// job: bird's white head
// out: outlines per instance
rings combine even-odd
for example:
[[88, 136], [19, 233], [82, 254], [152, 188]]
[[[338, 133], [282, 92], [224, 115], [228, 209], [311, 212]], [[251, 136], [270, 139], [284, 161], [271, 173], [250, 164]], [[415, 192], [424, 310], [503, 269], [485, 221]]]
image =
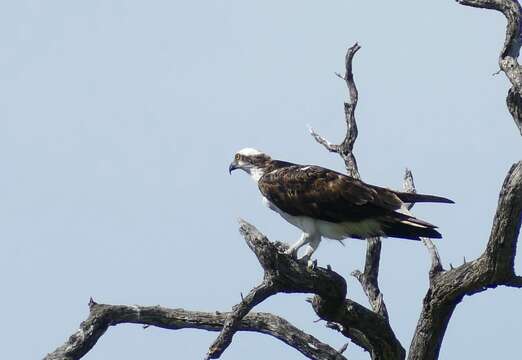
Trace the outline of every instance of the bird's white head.
[[233, 170], [240, 169], [250, 174], [254, 181], [258, 182], [263, 175], [266, 166], [271, 160], [270, 156], [258, 150], [251, 148], [244, 148], [236, 153], [232, 162], [229, 167], [229, 172], [230, 174]]

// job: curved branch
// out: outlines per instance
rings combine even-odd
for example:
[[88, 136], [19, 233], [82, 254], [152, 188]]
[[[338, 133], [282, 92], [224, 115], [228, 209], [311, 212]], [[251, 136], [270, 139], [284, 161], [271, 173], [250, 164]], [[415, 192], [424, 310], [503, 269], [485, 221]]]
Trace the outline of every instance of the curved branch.
[[370, 353], [372, 359], [388, 360], [405, 358], [405, 351], [395, 336], [393, 331], [387, 319], [357, 303], [347, 298], [342, 307], [336, 313], [324, 312], [324, 308], [328, 306], [320, 297], [316, 296], [313, 300], [313, 307], [317, 314], [323, 319], [329, 322], [327, 326], [336, 330], [352, 340], [356, 344]]
[[324, 146], [326, 150], [331, 151], [329, 152], [339, 153], [340, 149], [340, 145], [333, 144], [330, 142], [325, 138], [318, 134], [313, 128], [309, 127], [309, 131], [313, 138], [320, 144]]
[[206, 356], [205, 359], [212, 359], [219, 358], [226, 348], [231, 344], [233, 336], [238, 329], [243, 318], [249, 313], [252, 308], [276, 293], [275, 286], [266, 278], [262, 283], [250, 291], [248, 295], [237, 305], [233, 308], [232, 312], [228, 315], [221, 331], [218, 337], [210, 347]]
[[[265, 272], [264, 281], [271, 283], [277, 292], [290, 293], [311, 293], [316, 295], [312, 302], [314, 309], [319, 317], [335, 327], [354, 342], [371, 353], [373, 359], [404, 359], [405, 351], [395, 336], [386, 318], [351, 300], [346, 299], [346, 283], [344, 278], [329, 268], [325, 269], [320, 267], [309, 268], [306, 263], [294, 259], [288, 255], [284, 254], [284, 250], [278, 243], [273, 244], [252, 225], [244, 221], [240, 221], [240, 231], [244, 237], [249, 247], [255, 254]], [[233, 335], [234, 331], [226, 330], [228, 332]]]
[[347, 127], [345, 138], [341, 144], [337, 145], [330, 143], [328, 140], [317, 133], [311, 128], [309, 129], [310, 133], [318, 143], [324, 146], [328, 151], [337, 153], [343, 158], [348, 174], [353, 177], [359, 179], [360, 177], [356, 160], [353, 154], [353, 149], [358, 133], [357, 125], [355, 119], [355, 111], [358, 101], [358, 91], [354, 80], [352, 68], [353, 57], [361, 47], [357, 42], [353, 46], [348, 49], [345, 58], [345, 75], [343, 76], [337, 73], [337, 76], [344, 80], [347, 85], [349, 93], [349, 97], [348, 101], [344, 103], [344, 107], [345, 119]]
[[[79, 329], [69, 338], [65, 344], [59, 347], [53, 352], [47, 355], [43, 360], [74, 360], [79, 359], [92, 349], [100, 337], [106, 332], [109, 327], [124, 323], [131, 323], [157, 327], [174, 330], [189, 328], [220, 332], [229, 313], [188, 311], [183, 309], [171, 309], [158, 306], [134, 306], [98, 304], [91, 300], [89, 304], [90, 312], [89, 317], [81, 324]], [[268, 313], [251, 313], [241, 320], [238, 326], [239, 330], [266, 334], [274, 337], [294, 348], [310, 359], [327, 360], [327, 359], [346, 360], [338, 351], [297, 328], [281, 317]]]
[[507, 106], [522, 136], [522, 69], [517, 61], [522, 43], [522, 10], [518, 0], [456, 0], [460, 4], [473, 7], [496, 10], [503, 13], [507, 20], [505, 41], [499, 57], [499, 65], [502, 71], [506, 74], [512, 85], [507, 96]]
[[499, 200], [496, 213], [494, 219], [491, 233], [485, 253], [482, 255], [488, 262], [494, 273], [495, 280], [502, 281], [513, 276], [514, 272], [514, 261], [516, 254], [516, 246], [522, 220], [522, 160], [515, 164], [513, 164], [508, 173], [504, 182], [499, 196]]
[[230, 344], [234, 335], [239, 329], [239, 325], [245, 315], [255, 306], [267, 298], [280, 292], [289, 293], [310, 293], [319, 294], [330, 302], [332, 307], [339, 307], [346, 295], [346, 282], [341, 276], [332, 271], [320, 268], [316, 268], [311, 271], [306, 266], [281, 252], [277, 244], [273, 244], [252, 225], [240, 219], [240, 231], [249, 247], [255, 254], [265, 272], [263, 282], [249, 293], [239, 304], [234, 307], [232, 312], [228, 315], [222, 330], [217, 338], [208, 350], [206, 358], [211, 359], [219, 358]]
[[357, 124], [355, 120], [355, 111], [358, 101], [358, 91], [354, 80], [352, 68], [353, 57], [360, 48], [357, 42], [351, 47], [349, 48], [345, 57], [345, 74], [344, 79], [346, 82], [349, 92], [349, 101], [344, 104], [345, 119], [347, 127], [346, 135], [344, 140], [341, 144], [339, 153], [345, 162], [346, 167], [350, 175], [355, 178], [360, 178], [360, 176], [356, 160], [353, 154], [353, 148], [358, 135], [358, 131]]
[[439, 273], [433, 277], [423, 303], [423, 307], [410, 348], [409, 360], [426, 360], [437, 359], [447, 325], [455, 308], [465, 295], [471, 295], [501, 285], [516, 287], [522, 287], [521, 278], [515, 275], [513, 264], [516, 252], [516, 246], [522, 220], [522, 160], [512, 166], [507, 175], [502, 187], [490, 237], [484, 253], [477, 259], [450, 270]]

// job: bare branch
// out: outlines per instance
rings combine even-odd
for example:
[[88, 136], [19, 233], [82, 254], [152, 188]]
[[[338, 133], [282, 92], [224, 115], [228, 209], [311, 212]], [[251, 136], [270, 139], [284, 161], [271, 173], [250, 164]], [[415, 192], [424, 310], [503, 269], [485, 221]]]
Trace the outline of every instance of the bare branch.
[[427, 249], [430, 255], [431, 259], [431, 265], [429, 273], [430, 280], [432, 280], [436, 275], [444, 270], [442, 266], [440, 257], [437, 248], [429, 238], [422, 238], [422, 241], [424, 245]]
[[[349, 175], [355, 178], [360, 179], [356, 158], [353, 153], [354, 144], [358, 136], [358, 130], [355, 115], [355, 110], [358, 103], [358, 91], [354, 80], [353, 71], [353, 57], [361, 47], [356, 43], [348, 49], [345, 58], [345, 74], [343, 78], [346, 82], [349, 94], [349, 100], [344, 103], [344, 107], [346, 127], [346, 134], [345, 138], [341, 144], [339, 153], [345, 162], [345, 166]], [[388, 319], [388, 312], [378, 285], [378, 276], [380, 260], [381, 244], [379, 237], [367, 239], [367, 247], [364, 273], [357, 270], [352, 273], [358, 280], [367, 296], [373, 311]]]
[[284, 253], [277, 243], [273, 243], [256, 228], [244, 220], [240, 220], [240, 232], [243, 236], [249, 248], [253, 251], [265, 272], [265, 278], [272, 282], [277, 291], [288, 293], [312, 293], [328, 299], [334, 303], [340, 304], [345, 300], [347, 288], [346, 283], [343, 277], [330, 269], [326, 269], [319, 267], [312, 269], [308, 268], [306, 262], [301, 262]]
[[[152, 307], [96, 304], [93, 300], [89, 305], [91, 310], [88, 319], [82, 323], [80, 329], [63, 345], [47, 356], [45, 360], [70, 360], [79, 359], [87, 353], [110, 326], [122, 323], [134, 323], [171, 329], [194, 328], [212, 331], [223, 331], [227, 323], [232, 330], [227, 330], [232, 335], [237, 331], [252, 331], [264, 333], [275, 337], [293, 347], [311, 359], [345, 359], [339, 352], [309, 335], [294, 327], [285, 320], [272, 314], [258, 313], [244, 314], [265, 294], [257, 295], [260, 287], [256, 287], [231, 313], [212, 313], [192, 312], [181, 309], [168, 309], [157, 306]], [[314, 309], [323, 320], [336, 322], [343, 333], [355, 343], [362, 346], [370, 352], [375, 359], [404, 359], [404, 351], [386, 320], [379, 315], [350, 300], [345, 300], [346, 292], [346, 282], [341, 276], [330, 269], [317, 268], [309, 269], [306, 264], [298, 261], [283, 253], [277, 243], [273, 244], [253, 226], [241, 220], [240, 230], [249, 246], [254, 252], [265, 272], [264, 281], [273, 291], [291, 293], [314, 293]], [[245, 306], [245, 310], [237, 309]]]
[[518, 127], [522, 136], [522, 97], [520, 92], [513, 87], [511, 87], [508, 92], [507, 98], [506, 99], [506, 103], [508, 110], [512, 116], [515, 122]]
[[[90, 313], [87, 319], [81, 323], [80, 328], [69, 338], [65, 344], [59, 347], [53, 352], [47, 355], [43, 360], [74, 360], [79, 359], [92, 349], [100, 337], [106, 332], [109, 327], [124, 323], [142, 324], [147, 327], [152, 326], [174, 330], [190, 328], [211, 331], [220, 331], [229, 315], [228, 313], [187, 311], [183, 309], [171, 309], [158, 306], [134, 306], [98, 304], [91, 300], [89, 305]], [[335, 349], [297, 328], [281, 317], [268, 313], [251, 313], [241, 320], [238, 326], [238, 330], [245, 331], [263, 333], [274, 337], [294, 348], [310, 359], [325, 360], [329, 359], [344, 360], [346, 359]]]
[[249, 294], [237, 305], [233, 309], [229, 314], [218, 337], [210, 347], [207, 354], [206, 359], [214, 359], [219, 358], [226, 348], [230, 345], [233, 336], [239, 329], [240, 324], [243, 319], [249, 312], [255, 306], [276, 293], [276, 288], [270, 281], [264, 281], [259, 285], [251, 290]]
[[316, 295], [312, 301], [314, 309], [319, 317], [328, 322], [337, 324], [341, 332], [355, 343], [375, 355], [373, 359], [404, 359], [404, 350], [396, 338], [386, 318], [369, 310], [353, 301], [346, 299], [346, 284], [345, 279], [330, 268], [326, 269], [319, 267], [309, 268], [306, 263], [294, 259], [290, 256], [285, 254], [278, 244], [272, 243], [252, 225], [244, 221], [240, 221], [240, 230], [250, 248], [254, 252], [264, 271], [264, 282], [271, 283], [276, 292], [291, 293], [311, 293]]
[[405, 359], [405, 352], [400, 343], [396, 338], [392, 329], [387, 319], [357, 303], [347, 298], [344, 305], [332, 313], [322, 298], [316, 296], [313, 300], [313, 305], [314, 309], [318, 315], [329, 322], [328, 327], [337, 330], [350, 339], [357, 345], [361, 347], [370, 353], [372, 359], [386, 360], [399, 359]]
[[311, 127], [309, 127], [309, 131], [312, 136], [317, 142], [325, 147], [328, 151], [336, 153], [339, 153], [339, 145], [336, 145], [330, 142], [325, 138], [320, 135]]
[[[346, 134], [344, 139], [340, 145], [334, 145], [311, 129], [310, 132], [314, 139], [328, 150], [339, 154], [343, 160], [348, 174], [353, 178], [360, 179], [356, 158], [353, 153], [354, 145], [358, 135], [358, 130], [355, 115], [355, 111], [358, 101], [358, 91], [354, 80], [353, 71], [353, 60], [354, 56], [361, 47], [356, 43], [348, 49], [345, 58], [345, 75], [335, 74], [345, 81], [348, 89], [349, 98], [344, 104], [344, 108], [346, 127]], [[388, 312], [378, 285], [378, 277], [381, 248], [381, 240], [377, 237], [367, 239], [367, 246], [365, 267], [363, 272], [357, 270], [351, 273], [360, 282], [374, 312], [388, 319]]]
[[458, 3], [462, 5], [480, 8], [496, 10], [503, 13], [507, 20], [506, 35], [504, 45], [500, 54], [500, 60], [510, 57], [517, 58], [519, 55], [520, 48], [522, 44], [520, 21], [520, 17], [521, 9], [518, 1], [514, 0], [457, 0]]
[[250, 249], [254, 252], [265, 272], [263, 282], [251, 291], [233, 310], [228, 316], [221, 332], [208, 351], [206, 359], [218, 359], [230, 344], [234, 335], [239, 328], [240, 322], [253, 307], [278, 292], [295, 293], [315, 293], [327, 298], [330, 306], [340, 306], [346, 295], [346, 282], [342, 277], [334, 272], [318, 268], [311, 272], [305, 265], [280, 252], [278, 247], [272, 243], [252, 225], [240, 219], [240, 231]]
[[[340, 146], [340, 154], [344, 161], [347, 170], [350, 175], [355, 178], [360, 179], [360, 175], [355, 157], [353, 153], [354, 144], [358, 136], [358, 130], [355, 115], [355, 110], [358, 103], [358, 91], [354, 79], [352, 65], [354, 55], [361, 48], [357, 43], [349, 48], [345, 57], [345, 78], [349, 93], [349, 101], [344, 104], [345, 118], [347, 129], [346, 135], [344, 140]], [[378, 283], [378, 276], [380, 260], [381, 246], [381, 242], [379, 237], [367, 239], [367, 248], [364, 272], [356, 271], [352, 273], [360, 282], [374, 312], [378, 313], [386, 319], [388, 319], [388, 313]]]
[[374, 312], [375, 312], [387, 319], [389, 317], [383, 297], [378, 284], [378, 277], [380, 261], [381, 243], [380, 238], [369, 238], [367, 241], [367, 247], [364, 272], [362, 273], [358, 270], [353, 271], [352, 274], [360, 283], [367, 297]]
[[[422, 238], [422, 242], [426, 247], [431, 257], [431, 267], [429, 272], [430, 282], [439, 272], [443, 271], [443, 269], [440, 257], [437, 248], [429, 238]], [[416, 190], [413, 178], [412, 172], [406, 168], [404, 177], [403, 188], [405, 192], [409, 192], [416, 193]], [[415, 205], [412, 203], [407, 205], [407, 208], [410, 209]]]
[[485, 253], [483, 255], [494, 269], [495, 273], [495, 280], [501, 280], [513, 277], [514, 272], [514, 263], [516, 252], [517, 239], [519, 234], [522, 220], [522, 161], [512, 165], [504, 182], [500, 195], [491, 233]]
[[498, 204], [489, 241], [485, 251], [478, 259], [465, 263], [460, 266], [441, 273], [432, 279], [429, 289], [423, 301], [423, 307], [409, 352], [409, 360], [436, 360], [438, 356], [447, 325], [455, 308], [464, 296], [474, 294], [501, 285], [517, 287], [522, 287], [522, 279], [514, 274], [514, 262], [517, 241], [522, 220], [522, 160], [512, 166], [507, 175], [501, 190]]
[[[416, 189], [412, 173], [407, 167], [405, 171], [403, 182], [403, 188], [404, 192], [407, 192], [416, 193]], [[406, 204], [409, 211], [414, 205], [414, 203], [408, 203], [410, 204]]]
[[[507, 175], [502, 188], [491, 234], [485, 252], [475, 260], [441, 273], [436, 277], [430, 277], [430, 287], [424, 299], [423, 307], [409, 352], [409, 359], [437, 359], [447, 325], [455, 308], [465, 295], [471, 295], [499, 285], [522, 287], [521, 277], [515, 276], [513, 267], [517, 241], [522, 219], [522, 162], [513, 165]], [[507, 20], [505, 41], [499, 57], [499, 65], [512, 84], [507, 97], [507, 106], [522, 136], [522, 70], [517, 60], [522, 42], [522, 12], [519, 2], [515, 0], [456, 0], [462, 5], [495, 10], [502, 12]], [[440, 261], [437, 252], [432, 250], [432, 265]]]
[[522, 43], [522, 12], [520, 4], [517, 0], [457, 0], [457, 2], [463, 5], [479, 8], [490, 9], [496, 10], [503, 13], [507, 20], [505, 41], [499, 57], [499, 64], [502, 71], [506, 74], [512, 85], [508, 93], [507, 100], [507, 106], [522, 136], [522, 69], [517, 61]]
[[359, 179], [360, 177], [356, 160], [352, 152], [358, 133], [357, 125], [355, 119], [355, 110], [358, 100], [358, 92], [354, 80], [352, 68], [353, 57], [361, 47], [356, 43], [348, 49], [345, 58], [345, 76], [336, 73], [336, 75], [345, 81], [347, 85], [349, 93], [349, 97], [348, 101], [344, 103], [344, 107], [345, 119], [347, 127], [345, 139], [343, 141], [339, 146], [331, 143], [326, 139], [317, 133], [311, 128], [309, 129], [310, 133], [318, 143], [324, 146], [328, 151], [338, 153], [343, 159], [348, 174], [353, 177]]
[[349, 90], [350, 98], [350, 104], [354, 107], [354, 111], [358, 101], [358, 92], [354, 81], [352, 68], [352, 64], [353, 58], [357, 51], [361, 48], [359, 44], [355, 43], [351, 48], [349, 48], [345, 57], [345, 74], [344, 78], [347, 84]]

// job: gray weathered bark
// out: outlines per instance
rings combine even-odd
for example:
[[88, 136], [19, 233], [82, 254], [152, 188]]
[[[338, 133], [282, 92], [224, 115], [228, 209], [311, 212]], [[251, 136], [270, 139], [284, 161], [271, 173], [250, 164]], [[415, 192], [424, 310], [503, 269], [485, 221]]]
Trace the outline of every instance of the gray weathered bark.
[[505, 74], [513, 86], [509, 89], [506, 101], [508, 109], [512, 116], [522, 136], [522, 69], [518, 63], [518, 58], [522, 41], [522, 27], [521, 8], [518, 0], [457, 0], [457, 2], [463, 5], [479, 8], [496, 10], [502, 13], [506, 18], [507, 22], [505, 42], [499, 57], [499, 64], [500, 68]]
[[450, 270], [444, 271], [441, 266], [437, 256], [430, 272], [430, 285], [423, 301], [423, 307], [409, 352], [409, 360], [420, 359], [426, 360], [437, 359], [445, 332], [446, 328], [455, 308], [465, 295], [471, 295], [501, 285], [516, 287], [521, 287], [520, 278], [515, 275], [514, 264], [517, 240], [521, 224], [522, 204], [522, 160], [511, 167], [504, 182], [494, 220], [491, 234], [486, 248], [483, 254], [477, 259]]
[[[221, 331], [229, 314], [216, 312], [212, 313], [205, 312], [189, 311], [182, 309], [170, 309], [158, 306], [135, 306], [98, 304], [91, 299], [89, 306], [90, 312], [88, 318], [81, 324], [79, 329], [61, 346], [44, 358], [46, 360], [74, 360], [79, 359], [92, 349], [98, 340], [110, 327], [125, 323], [141, 324], [145, 327], [154, 326], [166, 329], [177, 330], [190, 328], [211, 331]], [[272, 336], [280, 340], [299, 351], [308, 358], [320, 360], [346, 360], [343, 356], [336, 350], [297, 328], [281, 317], [268, 313], [250, 313], [241, 320], [237, 325], [238, 330], [262, 333]]]

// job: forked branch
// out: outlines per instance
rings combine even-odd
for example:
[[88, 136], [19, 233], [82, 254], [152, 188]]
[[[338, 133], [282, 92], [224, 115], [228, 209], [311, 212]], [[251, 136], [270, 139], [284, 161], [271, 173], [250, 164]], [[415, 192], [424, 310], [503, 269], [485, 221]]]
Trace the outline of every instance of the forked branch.
[[[93, 348], [99, 339], [110, 327], [125, 323], [141, 324], [145, 327], [152, 326], [173, 330], [188, 329], [198, 329], [210, 331], [221, 331], [229, 313], [188, 311], [183, 309], [171, 309], [158, 306], [135, 306], [98, 304], [91, 300], [89, 304], [90, 313], [87, 319], [81, 323], [80, 328], [61, 346], [46, 356], [43, 360], [76, 360], [81, 358]], [[331, 359], [338, 360], [346, 359], [335, 349], [297, 328], [281, 317], [268, 313], [251, 313], [238, 322], [238, 330], [245, 331], [263, 333], [274, 337], [294, 348], [310, 359], [325, 360]]]
[[514, 260], [516, 252], [516, 246], [522, 219], [522, 160], [512, 166], [507, 175], [502, 187], [490, 237], [484, 253], [477, 259], [450, 270], [438, 273], [431, 278], [430, 285], [423, 302], [423, 307], [410, 348], [409, 355], [409, 360], [436, 360], [438, 356], [447, 325], [455, 308], [465, 295], [472, 295], [479, 292], [502, 285], [514, 287], [522, 287], [520, 277], [516, 276], [514, 270]]
[[361, 47], [357, 42], [353, 46], [348, 49], [345, 58], [345, 75], [335, 74], [345, 81], [349, 92], [349, 97], [348, 101], [344, 103], [344, 108], [346, 127], [346, 134], [344, 139], [341, 144], [337, 145], [332, 144], [325, 138], [320, 135], [312, 128], [308, 129], [317, 142], [325, 147], [328, 151], [338, 153], [345, 162], [345, 166], [349, 175], [355, 178], [359, 179], [360, 177], [356, 160], [353, 154], [353, 148], [358, 135], [357, 124], [355, 118], [355, 111], [358, 101], [358, 92], [353, 75], [352, 64], [354, 56]]
[[[329, 268], [325, 269], [320, 267], [309, 268], [306, 263], [296, 260], [284, 253], [284, 249], [270, 241], [252, 225], [244, 221], [240, 222], [240, 230], [250, 248], [254, 252], [264, 271], [264, 280], [268, 279], [273, 285], [277, 292], [290, 293], [309, 293], [317, 295], [312, 300], [314, 309], [317, 315], [346, 336], [372, 354], [372, 359], [404, 359], [405, 352], [397, 339], [386, 318], [353, 301], [346, 298], [346, 283], [344, 278]], [[229, 316], [233, 316], [232, 312]]]
[[230, 344], [234, 335], [239, 329], [239, 325], [246, 314], [256, 305], [270, 296], [280, 293], [311, 293], [319, 295], [326, 300], [329, 306], [336, 308], [344, 301], [346, 294], [346, 282], [342, 277], [333, 271], [320, 268], [310, 269], [304, 264], [295, 260], [291, 256], [284, 254], [278, 244], [273, 244], [253, 226], [241, 219], [240, 224], [240, 231], [250, 249], [254, 252], [264, 271], [264, 278], [262, 283], [251, 291], [233, 310], [227, 317], [225, 324], [218, 337], [209, 348], [206, 358], [210, 359], [219, 358]]
[[499, 64], [500, 68], [511, 82], [512, 86], [509, 90], [506, 100], [508, 108], [522, 136], [522, 69], [518, 63], [518, 58], [522, 41], [522, 12], [520, 4], [517, 0], [457, 0], [457, 2], [463, 5], [479, 8], [498, 10], [506, 17], [507, 23], [505, 41], [499, 57]]
[[[346, 132], [344, 140], [338, 145], [334, 145], [311, 129], [310, 132], [316, 141], [321, 144], [330, 151], [339, 154], [344, 161], [347, 173], [354, 178], [360, 179], [360, 174], [358, 170], [357, 162], [353, 152], [354, 145], [358, 135], [357, 123], [355, 117], [355, 110], [358, 103], [358, 91], [354, 80], [353, 69], [353, 58], [357, 51], [362, 47], [356, 42], [353, 46], [348, 49], [345, 58], [345, 75], [335, 74], [345, 81], [348, 89], [349, 98], [344, 104], [344, 109], [346, 128]], [[388, 319], [388, 312], [381, 292], [378, 283], [378, 276], [380, 263], [381, 245], [380, 238], [375, 237], [367, 239], [367, 247], [364, 271], [355, 270], [351, 273], [360, 283], [374, 312]]]

